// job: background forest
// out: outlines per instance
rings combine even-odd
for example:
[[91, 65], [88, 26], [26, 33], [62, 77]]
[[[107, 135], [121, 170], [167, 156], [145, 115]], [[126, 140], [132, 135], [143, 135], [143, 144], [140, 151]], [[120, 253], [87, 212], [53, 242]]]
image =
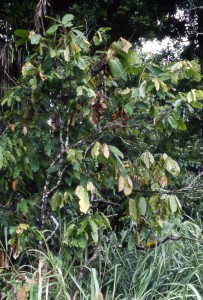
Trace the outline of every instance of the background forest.
[[[203, 112], [202, 108], [203, 92], [203, 3], [199, 0], [103, 0], [71, 1], [61, 0], [15, 1], [1, 0], [0, 7], [0, 226], [0, 299], [32, 300], [49, 299], [133, 300], [202, 299], [203, 295], [202, 221], [203, 205]], [[173, 43], [158, 53], [142, 51], [143, 42], [154, 39], [161, 41], [166, 38]]]

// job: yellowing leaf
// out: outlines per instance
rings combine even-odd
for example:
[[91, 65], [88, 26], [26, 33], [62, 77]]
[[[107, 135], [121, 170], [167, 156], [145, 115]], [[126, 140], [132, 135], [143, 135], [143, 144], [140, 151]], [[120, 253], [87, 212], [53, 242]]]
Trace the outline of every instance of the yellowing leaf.
[[132, 181], [128, 175], [125, 179], [124, 185], [124, 189], [123, 189], [125, 196], [127, 196], [131, 194], [133, 189], [133, 185]]
[[90, 191], [92, 195], [95, 191], [95, 187], [93, 183], [92, 182], [88, 182], [87, 185], [87, 191]]
[[107, 144], [103, 144], [102, 149], [102, 151], [105, 158], [106, 156], [107, 160], [110, 154], [109, 151], [109, 148]]
[[18, 225], [16, 231], [17, 235], [18, 234], [22, 233], [30, 227], [28, 224], [24, 224], [22, 223]]
[[145, 246], [145, 249], [154, 248], [156, 244], [156, 240], [152, 240], [148, 242], [147, 242]]
[[120, 36], [120, 40], [119, 40], [121, 43], [121, 50], [126, 53], [128, 53], [130, 47], [131, 49], [132, 45], [129, 41], [128, 41], [121, 37]]
[[118, 191], [121, 192], [124, 188], [125, 181], [124, 177], [120, 176], [119, 175], [118, 184]]
[[91, 154], [94, 159], [96, 159], [99, 154], [99, 152], [102, 147], [100, 143], [98, 142], [97, 141], [91, 151]]
[[115, 51], [114, 50], [110, 48], [107, 52], [106, 60], [108, 61], [112, 59], [114, 54], [115, 54]]
[[25, 137], [27, 135], [28, 131], [26, 126], [24, 126], [22, 131]]
[[75, 191], [76, 196], [78, 197], [80, 201], [79, 202], [80, 211], [84, 213], [88, 213], [87, 212], [90, 206], [89, 198], [87, 190], [83, 187], [81, 186], [77, 186], [76, 190]]
[[157, 78], [153, 78], [155, 79], [152, 79], [152, 81], [154, 84], [156, 90], [158, 91], [160, 88], [160, 84], [158, 79]]

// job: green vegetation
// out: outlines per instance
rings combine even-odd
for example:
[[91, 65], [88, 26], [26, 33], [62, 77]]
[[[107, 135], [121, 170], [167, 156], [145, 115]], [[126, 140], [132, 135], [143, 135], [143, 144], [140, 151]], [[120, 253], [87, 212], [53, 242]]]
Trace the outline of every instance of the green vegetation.
[[[201, 217], [202, 205], [202, 101], [203, 97], [201, 67], [197, 59], [190, 61], [184, 59], [177, 61], [154, 57], [146, 58], [124, 36], [112, 41], [110, 27], [90, 26], [91, 34], [83, 25], [82, 20], [69, 13], [57, 18], [43, 15], [47, 1], [38, 3], [35, 12], [35, 24], [37, 29], [17, 28], [11, 24], [17, 49], [24, 54], [19, 75], [15, 79], [5, 72], [13, 84], [1, 98], [0, 165], [0, 273], [0, 299], [36, 300], [45, 299], [90, 299], [94, 300], [111, 299], [202, 299], [203, 290], [202, 233]], [[69, 7], [71, 11], [77, 10], [78, 5]], [[88, 0], [84, 12], [89, 12]], [[30, 3], [30, 12], [35, 7]], [[7, 12], [13, 7], [11, 2]]]

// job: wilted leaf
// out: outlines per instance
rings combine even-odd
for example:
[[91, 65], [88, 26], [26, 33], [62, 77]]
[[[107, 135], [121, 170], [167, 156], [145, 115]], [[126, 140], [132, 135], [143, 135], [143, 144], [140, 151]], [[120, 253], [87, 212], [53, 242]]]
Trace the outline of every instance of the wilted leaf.
[[120, 40], [119, 40], [121, 44], [121, 50], [126, 53], [128, 53], [130, 47], [131, 49], [132, 45], [129, 41], [128, 41], [121, 37], [120, 36]]
[[123, 191], [125, 182], [125, 178], [121, 176], [119, 176], [118, 183], [118, 190], [119, 192]]
[[127, 196], [131, 194], [133, 189], [133, 184], [131, 179], [128, 175], [127, 177], [125, 177], [124, 187], [123, 191], [124, 191], [125, 196]]
[[84, 213], [88, 213], [87, 212], [90, 206], [89, 198], [87, 190], [83, 187], [82, 186], [78, 186], [75, 191], [76, 196], [80, 199], [79, 203], [80, 209], [80, 211]]
[[168, 178], [166, 176], [162, 176], [164, 177], [159, 178], [159, 183], [161, 188], [162, 187], [163, 189], [163, 187], [167, 187], [168, 185]]
[[92, 195], [95, 191], [95, 187], [93, 183], [92, 182], [88, 182], [87, 185], [87, 191], [90, 191]]
[[100, 90], [97, 94], [95, 98], [92, 101], [91, 112], [90, 121], [95, 125], [97, 125], [104, 117], [104, 113], [107, 107], [106, 102], [106, 97], [104, 95], [102, 90]]
[[16, 300], [26, 300], [27, 298], [27, 294], [26, 289], [27, 288], [23, 287], [21, 289], [17, 291], [16, 296]]
[[6, 252], [4, 250], [0, 249], [0, 268], [7, 268], [5, 269], [9, 268], [9, 263], [8, 256]]
[[106, 156], [107, 160], [110, 154], [109, 151], [109, 148], [107, 144], [103, 144], [102, 147], [102, 151], [105, 158]]
[[21, 289], [17, 291], [16, 298], [16, 300], [26, 300], [27, 296], [26, 289], [26, 287], [22, 287]]

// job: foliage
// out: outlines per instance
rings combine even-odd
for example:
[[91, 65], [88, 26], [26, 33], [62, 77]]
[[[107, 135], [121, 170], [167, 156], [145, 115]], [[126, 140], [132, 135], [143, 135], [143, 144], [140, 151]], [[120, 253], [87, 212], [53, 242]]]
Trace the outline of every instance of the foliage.
[[[97, 32], [91, 44], [84, 33], [76, 28], [73, 14], [67, 14], [60, 20], [53, 19], [54, 24], [49, 27], [44, 35], [31, 30], [15, 30], [17, 47], [25, 44], [30, 48], [30, 54], [22, 68], [22, 74], [15, 86], [9, 90], [1, 101], [2, 112], [1, 119], [2, 126], [0, 144], [0, 187], [2, 212], [0, 216], [0, 224], [2, 228], [1, 239], [5, 249], [9, 254], [10, 260], [25, 259], [23, 250], [32, 246], [50, 264], [57, 282], [64, 283], [63, 276], [70, 277], [84, 295], [80, 282], [84, 275], [85, 271], [97, 257], [104, 237], [113, 230], [111, 237], [128, 227], [132, 247], [143, 250], [159, 245], [155, 240], [178, 235], [199, 238], [199, 227], [191, 223], [183, 223], [182, 230], [175, 228], [181, 209], [181, 202], [174, 188], [174, 180], [180, 173], [180, 166], [173, 158], [173, 149], [162, 145], [163, 139], [187, 130], [187, 116], [192, 111], [200, 109], [203, 92], [199, 89], [181, 89], [181, 82], [186, 81], [200, 82], [201, 76], [196, 67], [196, 62], [181, 61], [159, 66], [151, 61], [142, 61], [130, 42], [121, 37], [117, 42], [113, 42], [107, 49], [96, 51], [95, 47], [105, 38], [107, 28]], [[60, 267], [63, 260], [73, 261], [74, 274], [64, 274]], [[43, 284], [42, 267], [44, 263], [39, 261], [39, 300]], [[55, 263], [54, 253], [58, 253], [61, 244], [65, 249], [59, 263]], [[94, 288], [99, 296], [96, 273], [93, 268], [91, 275]], [[61, 284], [59, 293], [69, 293], [70, 286]], [[53, 273], [47, 274], [46, 285], [48, 289]], [[149, 133], [155, 143], [149, 143]], [[43, 254], [45, 247], [51, 251]], [[86, 263], [84, 263], [84, 251], [86, 255]], [[84, 266], [79, 271], [78, 265]]]
[[76, 277], [77, 269], [76, 263], [83, 265], [85, 264], [85, 253], [83, 257], [76, 256], [73, 260], [67, 260], [62, 256], [68, 251], [63, 245], [58, 254], [53, 255], [48, 248], [46, 254], [36, 250], [30, 250], [23, 254], [29, 258], [32, 263], [28, 272], [26, 265], [12, 272], [12, 276], [9, 281], [9, 272], [3, 274], [5, 283], [2, 292], [7, 294], [8, 299], [12, 299], [16, 295], [21, 295], [21, 299], [25, 299], [26, 295], [30, 299], [44, 299], [46, 296], [49, 299], [73, 299], [72, 291], [77, 287], [78, 291], [77, 295], [77, 299], [141, 299], [149, 300], [154, 299], [179, 299], [182, 297], [193, 299], [201, 299], [202, 291], [202, 245], [197, 241], [180, 240], [175, 242], [165, 243], [159, 247], [145, 251], [135, 251], [133, 244], [128, 236], [128, 233], [125, 228], [118, 237], [115, 233], [110, 235], [108, 239], [104, 238], [98, 258], [93, 267], [88, 268], [86, 278], [79, 284]]

